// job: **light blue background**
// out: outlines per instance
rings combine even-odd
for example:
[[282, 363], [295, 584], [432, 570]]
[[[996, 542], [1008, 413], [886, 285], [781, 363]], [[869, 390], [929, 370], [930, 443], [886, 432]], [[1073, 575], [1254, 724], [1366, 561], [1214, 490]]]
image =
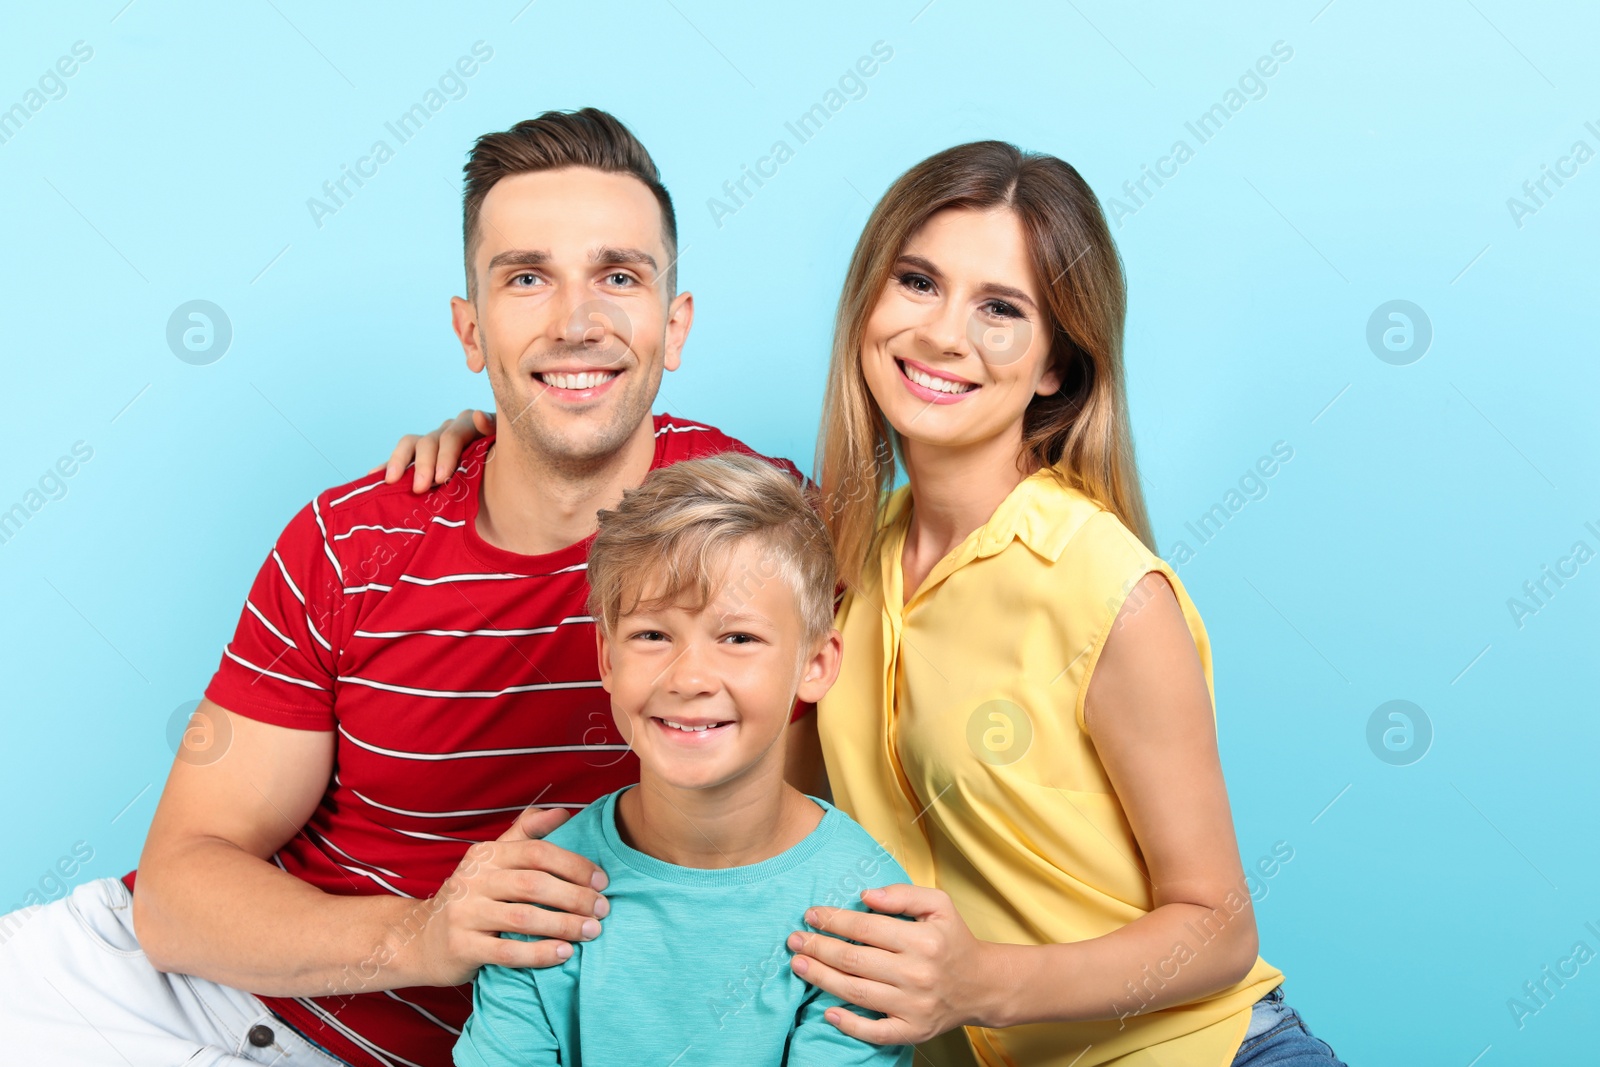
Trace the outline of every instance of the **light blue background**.
[[[449, 331], [447, 296], [461, 291], [459, 170], [474, 137], [553, 107], [602, 106], [624, 118], [652, 150], [679, 205], [683, 281], [699, 311], [683, 370], [667, 379], [658, 408], [712, 422], [763, 450], [810, 460], [833, 306], [848, 255], [873, 200], [911, 162], [955, 142], [993, 136], [1064, 156], [1108, 200], [1183, 137], [1197, 154], [1115, 231], [1131, 282], [1127, 358], [1140, 464], [1163, 553], [1278, 440], [1295, 454], [1181, 571], [1215, 642], [1218, 726], [1245, 863], [1286, 841], [1295, 851], [1258, 904], [1264, 956], [1287, 972], [1289, 997], [1352, 1064], [1538, 1064], [1592, 1059], [1600, 964], [1585, 967], [1519, 1030], [1506, 1003], [1581, 940], [1600, 952], [1596, 817], [1598, 561], [1587, 564], [1519, 628], [1506, 603], [1580, 540], [1600, 552], [1595, 403], [1600, 160], [1588, 163], [1518, 228], [1506, 202], [1600, 124], [1592, 8], [1502, 1], [1178, 4], [812, 3], [776, 10], [705, 0], [599, 6], [507, 0], [447, 14], [430, 5], [373, 5], [357, 13], [297, 0], [227, 5], [110, 0], [7, 12], [0, 40], [0, 108], [12, 105], [79, 39], [94, 55], [0, 150], [5, 449], [0, 450], [0, 509], [11, 506], [79, 439], [94, 455], [0, 551], [5, 742], [0, 759], [0, 909], [18, 901], [79, 840], [95, 849], [79, 880], [133, 867], [170, 761], [168, 716], [203, 689], [270, 540], [311, 494], [377, 464], [398, 435], [490, 398]], [[315, 226], [305, 202], [353, 162], [477, 40], [494, 56], [336, 215]], [[706, 201], [756, 159], [880, 39], [894, 56], [738, 213], [715, 224]], [[235, 335], [221, 361], [197, 367], [175, 359], [163, 336], [173, 308], [199, 297], [224, 307]], [[1367, 744], [1368, 716], [1391, 698], [1419, 704], [1435, 731], [1427, 756], [1406, 767], [1381, 762]], [[1425, 308], [1435, 336], [1421, 361], [1391, 366], [1366, 345], [1368, 315], [1393, 298]], [[1184, 129], [1280, 40], [1294, 54], [1206, 145]]]

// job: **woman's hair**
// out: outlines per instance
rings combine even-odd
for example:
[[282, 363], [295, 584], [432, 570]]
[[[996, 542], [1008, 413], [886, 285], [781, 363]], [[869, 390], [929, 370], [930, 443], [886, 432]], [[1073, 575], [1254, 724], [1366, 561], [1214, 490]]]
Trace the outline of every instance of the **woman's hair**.
[[1122, 265], [1096, 196], [1074, 168], [1055, 156], [1025, 152], [1001, 141], [980, 141], [952, 147], [921, 162], [899, 177], [876, 205], [854, 249], [840, 300], [817, 450], [823, 516], [833, 536], [841, 579], [854, 584], [871, 553], [882, 497], [893, 485], [899, 441], [869, 391], [860, 365], [864, 328], [909, 240], [935, 213], [948, 208], [1010, 208], [1021, 221], [1052, 337], [1048, 358], [1063, 384], [1057, 394], [1033, 397], [1023, 418], [1023, 453], [1032, 466], [1047, 468], [1114, 514], [1154, 552], [1154, 546], [1138, 476], [1126, 401], [1121, 351], [1126, 303]]
[[[611, 636], [621, 616], [670, 604], [700, 611], [720, 589], [731, 599], [747, 598], [766, 581], [785, 581], [797, 602], [807, 644], [818, 642], [832, 629], [835, 564], [827, 530], [795, 479], [764, 459], [735, 451], [682, 462], [654, 470], [638, 488], [626, 490], [616, 509], [599, 511], [599, 531], [588, 554], [589, 610], [602, 632]], [[746, 541], [760, 546], [759, 560], [735, 574], [730, 569], [731, 550]]]

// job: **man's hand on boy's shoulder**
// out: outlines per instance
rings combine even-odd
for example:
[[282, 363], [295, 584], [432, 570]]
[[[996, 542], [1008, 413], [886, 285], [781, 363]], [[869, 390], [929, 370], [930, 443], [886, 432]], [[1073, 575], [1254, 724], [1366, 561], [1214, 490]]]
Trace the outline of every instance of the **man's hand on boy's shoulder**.
[[[394, 953], [413, 956], [411, 965], [432, 985], [447, 986], [469, 983], [483, 965], [543, 968], [559, 964], [572, 955], [572, 942], [590, 940], [600, 933], [600, 921], [609, 913], [609, 903], [601, 894], [607, 884], [606, 874], [590, 860], [542, 840], [566, 820], [566, 811], [526, 808], [497, 840], [471, 845], [453, 873], [421, 908], [423, 924], [415, 933], [399, 931]], [[502, 931], [543, 938], [535, 941], [500, 937]]]

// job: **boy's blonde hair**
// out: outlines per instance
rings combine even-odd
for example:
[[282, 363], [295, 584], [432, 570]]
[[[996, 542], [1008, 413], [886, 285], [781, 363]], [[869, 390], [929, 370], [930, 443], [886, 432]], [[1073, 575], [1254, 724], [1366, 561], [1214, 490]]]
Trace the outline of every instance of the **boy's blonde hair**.
[[[672, 604], [702, 610], [724, 581], [737, 599], [770, 580], [784, 580], [796, 597], [807, 645], [820, 641], [832, 627], [836, 568], [830, 538], [822, 520], [796, 482], [772, 464], [756, 456], [731, 452], [682, 462], [652, 471], [640, 487], [625, 491], [618, 508], [599, 512], [599, 531], [588, 554], [589, 610], [604, 634], [610, 635], [622, 615]], [[730, 550], [751, 539], [764, 549], [755, 568], [737, 574], [728, 572]]]

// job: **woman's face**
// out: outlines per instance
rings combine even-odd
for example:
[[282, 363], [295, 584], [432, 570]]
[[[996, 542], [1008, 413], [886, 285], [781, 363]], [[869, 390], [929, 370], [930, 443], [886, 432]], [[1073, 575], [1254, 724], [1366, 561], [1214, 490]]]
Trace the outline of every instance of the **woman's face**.
[[1047, 317], [1019, 217], [1009, 208], [988, 209], [950, 208], [934, 215], [907, 241], [865, 326], [861, 355], [864, 378], [882, 413], [907, 445], [966, 448], [1009, 436], [1020, 450], [1022, 417], [1034, 395], [1050, 395], [1060, 388], [1059, 376], [1048, 366], [1052, 327]]

